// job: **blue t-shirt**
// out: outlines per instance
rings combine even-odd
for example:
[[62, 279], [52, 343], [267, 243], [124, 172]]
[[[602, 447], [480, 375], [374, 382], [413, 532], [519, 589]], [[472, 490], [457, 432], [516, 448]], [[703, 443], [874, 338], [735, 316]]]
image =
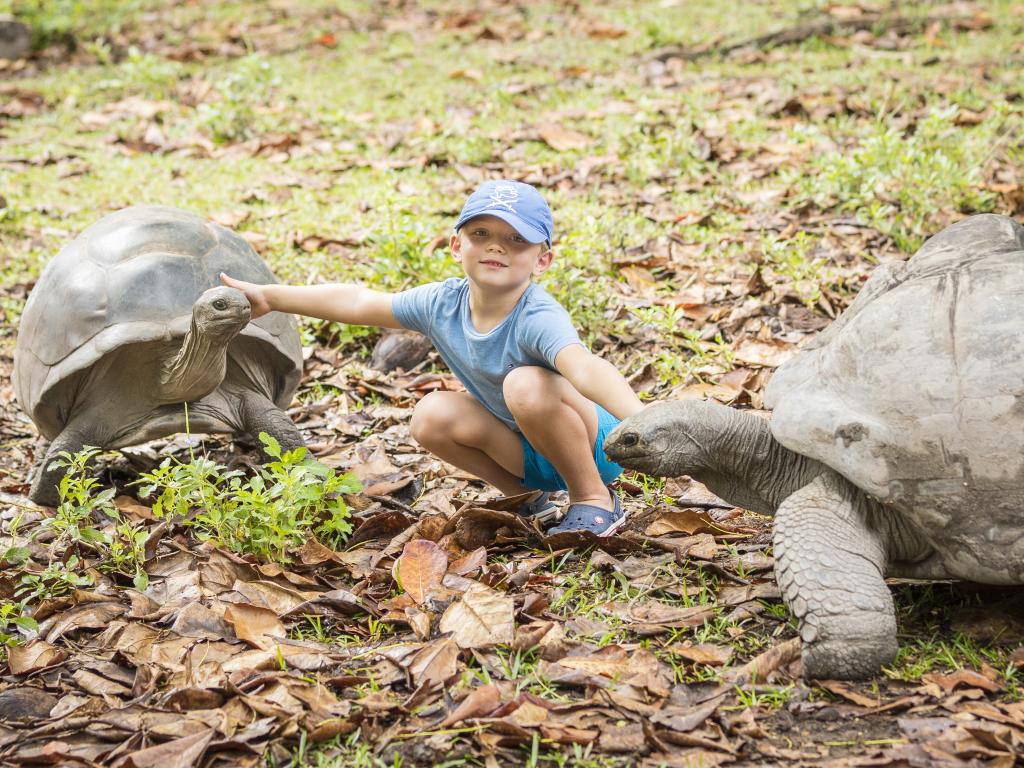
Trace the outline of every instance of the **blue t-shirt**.
[[468, 282], [466, 278], [451, 278], [441, 282], [429, 283], [395, 294], [392, 307], [395, 318], [404, 327], [424, 334], [430, 339], [449, 368], [470, 393], [490, 412], [515, 431], [520, 431], [504, 400], [502, 384], [509, 371], [522, 366], [540, 366], [555, 370], [555, 356], [568, 345], [582, 343], [565, 309], [540, 286], [531, 283], [512, 311], [498, 326], [486, 333], [476, 331], [470, 318]]

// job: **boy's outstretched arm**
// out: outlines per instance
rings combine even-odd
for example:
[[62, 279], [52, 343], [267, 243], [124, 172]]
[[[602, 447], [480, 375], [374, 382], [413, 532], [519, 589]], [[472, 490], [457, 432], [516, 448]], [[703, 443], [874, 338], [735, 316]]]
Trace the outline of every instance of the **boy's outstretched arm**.
[[220, 279], [223, 284], [243, 292], [250, 302], [253, 319], [272, 311], [299, 314], [342, 323], [392, 328], [401, 328], [392, 311], [393, 294], [372, 290], [356, 284], [331, 284], [307, 286], [297, 286], [277, 284], [257, 284], [234, 279], [221, 272]]
[[597, 356], [579, 344], [571, 344], [560, 351], [555, 358], [555, 365], [559, 372], [563, 376], [584, 396], [603, 407], [618, 419], [624, 419], [640, 411], [644, 406], [620, 372], [610, 363]]

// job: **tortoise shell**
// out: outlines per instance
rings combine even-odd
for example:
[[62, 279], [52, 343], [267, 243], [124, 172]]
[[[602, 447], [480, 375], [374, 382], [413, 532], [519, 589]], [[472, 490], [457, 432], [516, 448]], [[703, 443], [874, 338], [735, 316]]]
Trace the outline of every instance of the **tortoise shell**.
[[985, 214], [964, 219], [933, 236], [909, 261], [877, 267], [854, 302], [835, 323], [776, 371], [765, 392], [765, 404], [774, 410], [772, 433], [785, 447], [824, 462], [880, 501], [913, 512], [918, 523], [928, 529], [984, 520], [1016, 531], [1024, 490], [1024, 227], [1009, 217]]
[[[94, 223], [60, 251], [45, 268], [25, 304], [15, 352], [14, 385], [18, 400], [45, 436], [52, 439], [64, 429], [78, 389], [68, 384], [110, 353], [124, 345], [168, 341], [184, 336], [190, 326], [193, 304], [202, 292], [219, 284], [219, 272], [259, 284], [277, 282], [270, 270], [243, 238], [231, 231], [188, 212], [164, 206], [134, 206], [115, 212]], [[264, 373], [275, 403], [284, 409], [290, 403], [302, 372], [301, 346], [294, 317], [271, 312], [249, 323], [229, 346], [229, 353], [245, 361], [256, 349]]]

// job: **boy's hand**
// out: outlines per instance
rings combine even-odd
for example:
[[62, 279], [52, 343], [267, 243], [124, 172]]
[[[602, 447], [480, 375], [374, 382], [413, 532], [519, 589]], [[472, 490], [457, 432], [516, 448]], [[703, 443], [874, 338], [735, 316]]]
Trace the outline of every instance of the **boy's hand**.
[[244, 293], [250, 304], [251, 310], [251, 319], [255, 319], [270, 312], [272, 308], [266, 296], [265, 286], [231, 278], [221, 271], [220, 279], [223, 284]]

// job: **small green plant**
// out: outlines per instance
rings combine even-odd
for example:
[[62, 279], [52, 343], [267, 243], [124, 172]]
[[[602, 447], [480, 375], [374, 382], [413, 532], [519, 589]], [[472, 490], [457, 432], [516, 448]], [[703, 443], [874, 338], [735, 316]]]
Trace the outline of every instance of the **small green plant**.
[[702, 382], [712, 376], [727, 372], [733, 368], [733, 351], [719, 333], [711, 340], [705, 339], [700, 330], [685, 326], [686, 320], [681, 310], [671, 305], [654, 305], [647, 307], [637, 307], [630, 310], [640, 324], [655, 331], [662, 340], [656, 355], [651, 361], [661, 386], [673, 387], [693, 381]]
[[8, 533], [12, 544], [4, 549], [0, 550], [0, 561], [10, 565], [16, 565], [26, 560], [30, 554], [28, 547], [17, 545], [18, 532], [22, 521], [22, 512], [17, 512], [8, 524]]
[[88, 466], [92, 459], [100, 453], [99, 449], [87, 446], [82, 450], [74, 454], [62, 452], [59, 459], [51, 463], [50, 468], [63, 468], [65, 472], [58, 485], [60, 501], [52, 518], [44, 519], [40, 528], [53, 530], [57, 535], [50, 548], [52, 552], [68, 541], [101, 547], [107, 537], [93, 524], [107, 518], [117, 519], [118, 514], [113, 504], [114, 490], [108, 489], [97, 492], [100, 483], [88, 474]]
[[216, 143], [223, 144], [246, 139], [260, 132], [267, 121], [260, 108], [265, 108], [280, 84], [280, 79], [269, 62], [258, 54], [253, 53], [235, 62], [233, 66], [215, 85], [220, 99], [200, 104], [197, 109], [200, 126], [206, 129]]
[[198, 536], [240, 554], [250, 554], [268, 560], [287, 561], [287, 550], [301, 545], [311, 532], [328, 545], [339, 546], [351, 531], [348, 508], [342, 495], [357, 492], [362, 486], [354, 476], [339, 474], [307, 455], [303, 447], [284, 452], [273, 437], [261, 432], [259, 437], [265, 452], [272, 460], [256, 470], [252, 477], [246, 478], [239, 471], [231, 471], [207, 458], [194, 459], [186, 465], [168, 458], [156, 469], [139, 477], [141, 495], [157, 495], [153, 508], [154, 514], [179, 516], [184, 524], [193, 528]]
[[34, 619], [24, 613], [24, 601], [1, 600], [0, 605], [0, 658], [7, 653], [5, 649], [21, 642], [21, 633], [38, 631], [38, 624]]
[[373, 259], [372, 263], [374, 274], [370, 280], [388, 290], [399, 290], [424, 282], [439, 280], [456, 275], [459, 271], [443, 250], [432, 250], [427, 247], [437, 234], [437, 227], [415, 216], [402, 212], [394, 216], [389, 220], [387, 229], [370, 235], [367, 239]]
[[129, 47], [124, 59], [113, 66], [113, 55], [109, 44], [99, 39], [85, 46], [103, 65], [112, 65], [111, 75], [98, 83], [98, 89], [118, 93], [136, 93], [158, 98], [168, 98], [172, 96], [181, 74], [176, 63], [154, 54], [140, 51], [136, 46]]
[[78, 573], [77, 569], [83, 565], [77, 555], [72, 555], [64, 562], [54, 559], [41, 573], [27, 573], [22, 576], [15, 594], [26, 604], [39, 600], [56, 598], [70, 593], [76, 589], [86, 588], [93, 585], [93, 577], [87, 573]]
[[817, 254], [818, 241], [801, 230], [793, 238], [786, 240], [775, 237], [766, 238], [763, 246], [765, 263], [777, 278], [782, 278], [805, 305], [812, 306], [821, 298], [822, 286], [831, 282], [832, 276], [826, 268], [827, 259]]
[[[50, 467], [65, 468], [65, 473], [58, 485], [59, 503], [53, 517], [45, 519], [40, 525], [39, 531], [52, 530], [57, 535], [50, 545], [51, 559], [60, 546], [69, 543], [86, 548], [98, 556], [97, 569], [103, 572], [121, 574], [132, 579], [136, 588], [142, 592], [148, 585], [148, 577], [144, 570], [146, 531], [121, 516], [113, 504], [115, 489], [98, 490], [100, 483], [89, 474], [89, 463], [101, 451], [89, 446], [76, 453], [62, 452]], [[53, 589], [62, 590], [62, 580], [53, 580]], [[46, 588], [44, 584], [38, 584], [38, 588]], [[89, 577], [86, 583], [91, 584], [93, 580]]]
[[882, 118], [871, 124], [857, 146], [825, 155], [815, 161], [811, 173], [804, 170], [788, 177], [802, 193], [792, 201], [797, 206], [809, 200], [823, 207], [835, 206], [839, 211], [851, 211], [883, 233], [890, 235], [902, 250], [913, 253], [936, 226], [938, 212], [954, 210], [977, 212], [991, 210], [995, 197], [981, 186], [984, 163], [993, 135], [1005, 112], [1005, 106], [996, 105], [996, 116], [967, 140], [962, 129], [955, 122], [958, 105], [934, 106], [911, 132]]
[[778, 709], [786, 703], [794, 691], [794, 684], [780, 687], [752, 685], [743, 687], [733, 686], [740, 706], [736, 708], [745, 709], [760, 707], [772, 710]]

